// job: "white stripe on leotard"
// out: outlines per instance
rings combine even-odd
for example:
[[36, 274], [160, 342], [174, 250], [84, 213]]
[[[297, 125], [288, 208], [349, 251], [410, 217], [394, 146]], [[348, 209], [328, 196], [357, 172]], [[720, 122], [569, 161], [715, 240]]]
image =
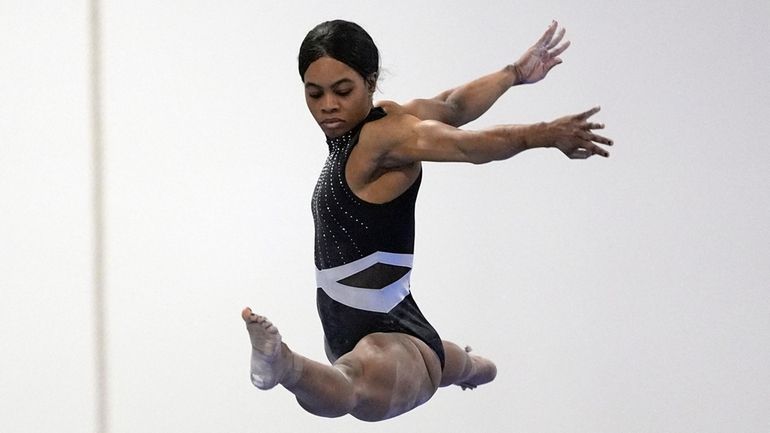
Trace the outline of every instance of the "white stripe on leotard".
[[[413, 254], [401, 254], [382, 252], [378, 251], [370, 255], [350, 263], [333, 268], [321, 270], [316, 269], [316, 278], [318, 287], [322, 288], [327, 295], [338, 302], [357, 309], [375, 312], [387, 313], [402, 301], [410, 292], [410, 278], [413, 261]], [[396, 281], [380, 289], [369, 289], [349, 286], [339, 283], [339, 281], [366, 269], [378, 263], [411, 268], [405, 275]]]

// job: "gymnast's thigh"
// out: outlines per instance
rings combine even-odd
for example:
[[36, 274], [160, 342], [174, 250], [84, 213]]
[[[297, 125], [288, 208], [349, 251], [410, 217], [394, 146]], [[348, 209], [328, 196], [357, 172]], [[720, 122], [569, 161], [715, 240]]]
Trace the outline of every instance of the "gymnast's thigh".
[[353, 382], [358, 402], [351, 414], [360, 419], [370, 421], [386, 419], [404, 413], [429, 400], [437, 390], [441, 375], [441, 366], [437, 355], [423, 342], [415, 337], [400, 333], [372, 333], [363, 338], [352, 351], [339, 358], [334, 364], [348, 373]]

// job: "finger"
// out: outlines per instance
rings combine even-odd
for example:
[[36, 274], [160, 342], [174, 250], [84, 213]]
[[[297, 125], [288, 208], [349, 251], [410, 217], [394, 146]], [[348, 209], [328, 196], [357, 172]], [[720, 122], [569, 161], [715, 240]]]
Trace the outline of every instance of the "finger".
[[591, 136], [591, 141], [594, 142], [606, 145], [611, 146], [615, 143], [611, 139], [595, 134], [590, 134]]
[[549, 61], [544, 65], [546, 72], [550, 71], [553, 67], [562, 63], [562, 60], [559, 58], [554, 58], [556, 59], [552, 59]]
[[553, 40], [550, 41], [546, 47], [549, 50], [555, 47], [563, 38], [565, 34], [566, 30], [565, 28], [562, 28]]
[[589, 131], [585, 130], [580, 132], [576, 135], [582, 139], [588, 142], [595, 143], [611, 146], [613, 145], [613, 141], [611, 139], [595, 134], [594, 134]]
[[596, 154], [603, 157], [609, 157], [609, 152], [608, 152], [599, 146], [593, 143], [590, 143], [586, 145], [586, 149], [593, 154]]
[[586, 149], [578, 148], [571, 152], [568, 156], [571, 159], [586, 159], [591, 156], [592, 153]]
[[553, 36], [556, 30], [558, 24], [554, 19], [546, 31], [538, 41], [536, 45], [546, 46], [549, 42]]
[[570, 45], [570, 41], [565, 41], [565, 42], [553, 51], [548, 53], [553, 57], [554, 57], [558, 56], [566, 50]]
[[603, 129], [606, 127], [603, 123], [597, 123], [587, 122], [583, 127], [584, 130]]
[[597, 106], [575, 116], [579, 119], [585, 120], [592, 116], [598, 112], [602, 109], [598, 106]]

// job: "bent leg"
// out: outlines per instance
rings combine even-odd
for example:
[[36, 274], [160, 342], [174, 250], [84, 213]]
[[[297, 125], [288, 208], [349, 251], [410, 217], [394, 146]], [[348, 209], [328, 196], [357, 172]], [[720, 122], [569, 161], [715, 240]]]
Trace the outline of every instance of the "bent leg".
[[266, 318], [254, 314], [247, 308], [241, 312], [252, 342], [252, 381], [259, 389], [270, 389], [279, 383], [295, 395], [299, 404], [306, 410], [316, 415], [327, 417], [338, 417], [349, 413], [362, 420], [371, 421], [383, 420], [403, 413], [427, 401], [435, 392], [438, 387], [440, 374], [440, 364], [437, 356], [421, 341], [408, 335], [395, 333], [382, 333], [372, 334], [361, 340], [351, 352], [341, 357], [331, 366], [318, 363], [293, 352], [283, 343], [279, 332]]
[[473, 389], [480, 385], [490, 382], [496, 377], [497, 371], [495, 364], [491, 361], [485, 358], [475, 355], [470, 354], [470, 348], [462, 349], [457, 344], [447, 341], [443, 341], [445, 353], [445, 366], [443, 372], [440, 386], [445, 387], [451, 385], [456, 385], [460, 386], [464, 389]]
[[391, 418], [404, 413], [428, 401], [435, 393], [440, 382], [441, 368], [438, 356], [423, 342], [415, 337], [399, 333], [375, 333], [367, 336], [358, 343], [352, 351], [338, 359], [334, 366], [347, 366], [352, 373], [352, 378], [359, 397], [358, 404], [350, 413], [357, 418], [366, 421], [377, 421]]

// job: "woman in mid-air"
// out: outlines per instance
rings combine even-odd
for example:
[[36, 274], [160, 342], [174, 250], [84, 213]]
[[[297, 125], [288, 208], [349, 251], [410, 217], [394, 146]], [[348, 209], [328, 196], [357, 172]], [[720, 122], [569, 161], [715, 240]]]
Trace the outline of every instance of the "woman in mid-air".
[[321, 23], [309, 32], [300, 47], [299, 72], [304, 84], [307, 107], [326, 136], [329, 154], [313, 194], [312, 207], [315, 224], [315, 259], [317, 283], [317, 305], [324, 331], [326, 353], [331, 365], [319, 363], [290, 350], [273, 324], [247, 307], [242, 313], [252, 344], [251, 381], [259, 389], [269, 389], [279, 384], [294, 394], [301, 407], [318, 416], [333, 417], [349, 414], [366, 421], [384, 420], [402, 414], [429, 400], [439, 387], [455, 385], [470, 389], [495, 379], [495, 364], [441, 338], [420, 311], [411, 294], [409, 281], [413, 259], [414, 235], [414, 206], [421, 180], [423, 161], [483, 163], [507, 159], [526, 149], [552, 147], [572, 158], [609, 155], [600, 145], [612, 145], [612, 141], [593, 132], [604, 125], [588, 121], [600, 108], [546, 122], [528, 125], [506, 125], [475, 131], [457, 129], [482, 115], [511, 86], [541, 81], [552, 67], [562, 62], [558, 57], [568, 46], [554, 21], [541, 38], [512, 65], [429, 99], [418, 99], [402, 105], [389, 101], [373, 102], [379, 71], [379, 53], [370, 36], [358, 24], [340, 20]]

